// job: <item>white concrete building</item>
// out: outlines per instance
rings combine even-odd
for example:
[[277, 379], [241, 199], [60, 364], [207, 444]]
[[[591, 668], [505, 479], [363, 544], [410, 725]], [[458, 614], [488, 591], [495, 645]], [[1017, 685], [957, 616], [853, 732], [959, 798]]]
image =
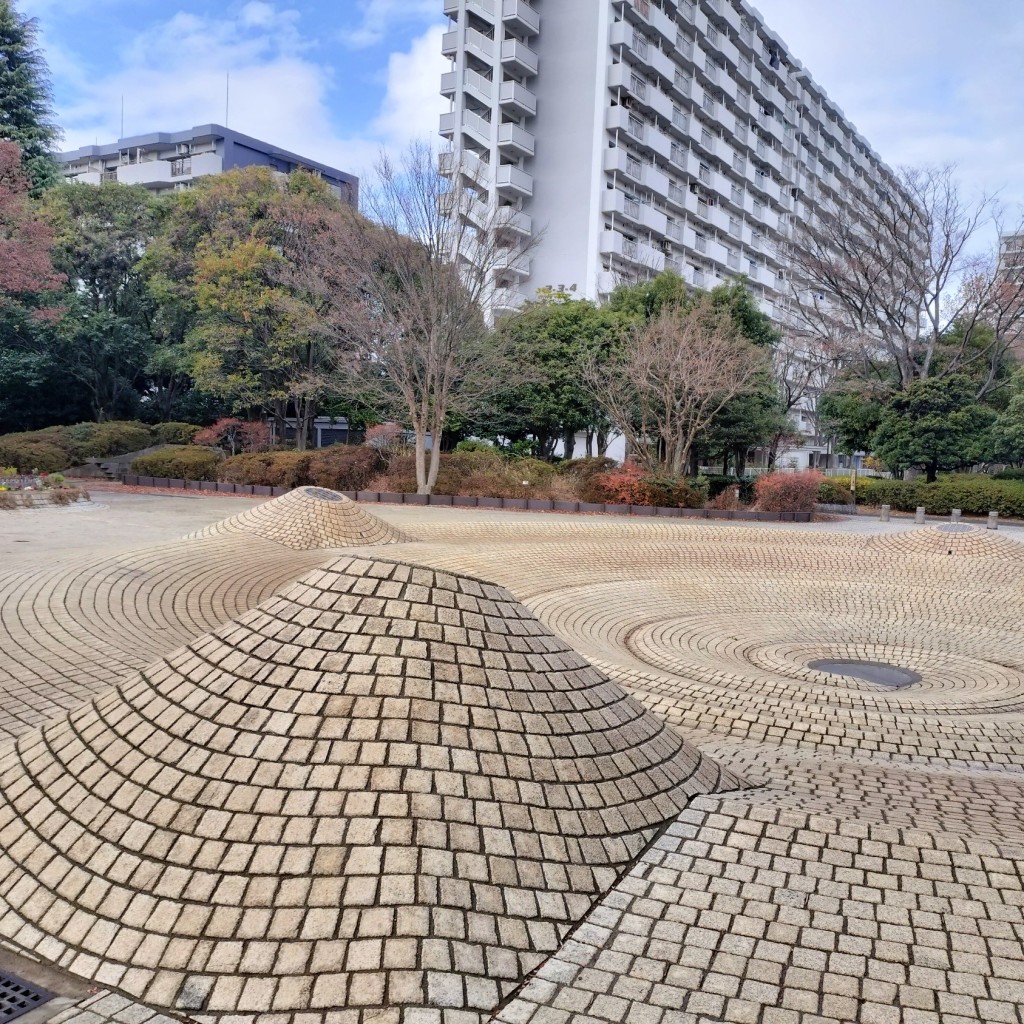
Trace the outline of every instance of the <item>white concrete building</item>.
[[[441, 135], [453, 145], [449, 165], [479, 202], [462, 205], [467, 217], [487, 206], [510, 207], [521, 230], [538, 237], [529, 257], [498, 273], [495, 312], [514, 309], [544, 286], [572, 288], [582, 297], [600, 300], [616, 286], [671, 268], [695, 286], [709, 288], [736, 275], [745, 275], [763, 310], [782, 323], [791, 286], [777, 248], [787, 232], [824, 195], [838, 197], [855, 184], [874, 189], [893, 187], [891, 172], [755, 9], [738, 0], [442, 0], [451, 23], [442, 50], [453, 62], [441, 84], [452, 110], [442, 116]], [[824, 448], [813, 444], [793, 455], [804, 464]]]

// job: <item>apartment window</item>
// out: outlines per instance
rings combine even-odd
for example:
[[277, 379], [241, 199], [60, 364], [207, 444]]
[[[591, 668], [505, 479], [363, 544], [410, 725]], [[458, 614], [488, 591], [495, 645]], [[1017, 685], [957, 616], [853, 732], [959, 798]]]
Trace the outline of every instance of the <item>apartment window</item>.
[[731, 199], [734, 204], [738, 206], [743, 206], [744, 196], [743, 190], [735, 184], [731, 186]]
[[701, 218], [706, 220], [710, 218], [710, 208], [707, 200], [698, 197], [697, 206], [697, 213]]
[[745, 57], [741, 57], [738, 66], [740, 76], [748, 80], [750, 79], [752, 67], [750, 60]]
[[635, 95], [641, 99], [646, 99], [646, 82], [637, 74], [631, 75], [630, 89]]
[[684, 132], [687, 132], [689, 128], [689, 117], [684, 111], [677, 107], [673, 108], [673, 123], [675, 127]]
[[638, 13], [644, 18], [648, 18], [650, 14], [650, 7], [649, 0], [634, 0], [634, 5]]
[[634, 31], [632, 49], [637, 53], [640, 58], [645, 60], [648, 58], [649, 50], [648, 40], [643, 36]]
[[739, 237], [741, 233], [741, 226], [739, 220], [734, 217], [730, 217], [729, 224], [729, 233], [735, 236]]
[[644, 139], [645, 127], [644, 122], [639, 118], [634, 115], [630, 115], [628, 119], [627, 128], [628, 133], [634, 137], [640, 140]]
[[674, 78], [675, 86], [684, 95], [689, 96], [692, 88], [692, 80], [691, 76], [681, 71], [676, 70]]
[[759, 263], [751, 258], [748, 263], [748, 276], [753, 280], [757, 280], [759, 276]]
[[623, 252], [626, 257], [632, 259], [636, 259], [637, 255], [637, 242], [633, 239], [623, 237]]
[[176, 177], [188, 175], [192, 174], [191, 165], [191, 157], [185, 157], [171, 161], [171, 176]]
[[705, 92], [702, 103], [702, 106], [705, 112], [711, 116], [715, 116], [716, 108], [716, 102], [713, 96], [706, 92]]
[[705, 275], [702, 269], [697, 268], [693, 268], [693, 284], [698, 287], [703, 287], [705, 283]]
[[701, 137], [701, 143], [703, 147], [710, 150], [713, 146], [713, 137], [710, 131], [706, 128], [702, 128]]
[[676, 39], [676, 47], [678, 51], [688, 58], [692, 58], [693, 54], [693, 40], [681, 32], [678, 32]]
[[744, 91], [739, 91], [737, 94], [737, 104], [742, 111], [749, 111], [750, 101], [750, 94]]
[[678, 143], [673, 143], [671, 149], [671, 161], [681, 167], [686, 166], [686, 150]]
[[706, 33], [706, 38], [710, 44], [717, 47], [719, 44], [719, 40], [720, 34], [716, 27], [710, 24], [709, 23]]
[[761, 249], [763, 235], [758, 231], [752, 231], [751, 244], [754, 249]]
[[742, 175], [746, 173], [746, 159], [739, 154], [735, 154], [732, 163], [733, 168], [737, 173]]
[[738, 271], [740, 267], [740, 258], [737, 252], [731, 249], [727, 251], [727, 263], [730, 268]]
[[711, 81], [717, 83], [718, 79], [718, 67], [714, 64], [710, 58], [706, 58], [704, 69], [707, 76]]
[[703, 163], [701, 163], [699, 167], [699, 177], [701, 181], [709, 185], [711, 181], [711, 171], [709, 166]]
[[642, 175], [642, 163], [638, 158], [630, 154], [627, 154], [626, 163], [626, 173], [635, 179], [639, 180]]
[[755, 199], [753, 203], [753, 214], [756, 219], [763, 219], [763, 203], [759, 200]]
[[624, 203], [624, 214], [631, 219], [636, 220], [640, 220], [640, 202], [634, 197], [626, 196]]

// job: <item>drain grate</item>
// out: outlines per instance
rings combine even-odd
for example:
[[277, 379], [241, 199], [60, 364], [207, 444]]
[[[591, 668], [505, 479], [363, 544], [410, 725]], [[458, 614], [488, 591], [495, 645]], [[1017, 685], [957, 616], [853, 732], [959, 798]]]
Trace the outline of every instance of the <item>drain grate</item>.
[[0, 971], [0, 1024], [12, 1021], [47, 1002], [52, 998], [52, 994], [10, 974]]

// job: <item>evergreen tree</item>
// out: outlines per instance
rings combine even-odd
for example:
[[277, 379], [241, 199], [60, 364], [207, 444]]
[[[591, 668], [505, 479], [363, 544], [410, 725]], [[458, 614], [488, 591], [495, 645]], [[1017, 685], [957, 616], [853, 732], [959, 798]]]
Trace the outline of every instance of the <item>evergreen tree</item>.
[[53, 118], [51, 85], [44, 55], [37, 45], [38, 21], [18, 13], [11, 0], [0, 0], [0, 138], [12, 141], [22, 149], [24, 168], [30, 180], [33, 196], [38, 196], [47, 188], [59, 181], [59, 170], [51, 153], [62, 134]]

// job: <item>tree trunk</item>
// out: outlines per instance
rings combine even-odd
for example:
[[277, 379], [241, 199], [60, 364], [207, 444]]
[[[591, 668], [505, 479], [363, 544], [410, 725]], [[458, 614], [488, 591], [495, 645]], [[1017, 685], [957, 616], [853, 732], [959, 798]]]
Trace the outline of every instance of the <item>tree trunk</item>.
[[437, 424], [431, 432], [431, 447], [429, 467], [427, 475], [427, 489], [424, 493], [431, 494], [438, 478], [443, 436], [443, 424]]
[[737, 450], [736, 455], [736, 476], [741, 478], [745, 475], [746, 469], [746, 450]]
[[602, 458], [607, 457], [607, 453], [609, 444], [609, 439], [608, 432], [603, 429], [598, 429], [596, 433], [597, 451], [598, 457]]
[[563, 459], [570, 460], [573, 458], [575, 450], [575, 432], [567, 430], [563, 437]]
[[926, 475], [926, 483], [934, 483], [937, 478], [937, 463], [931, 463], [927, 466]]
[[428, 480], [428, 473], [426, 455], [426, 430], [418, 426], [415, 431], [415, 462], [418, 494], [430, 494], [430, 487]]
[[586, 432], [586, 447], [585, 456], [589, 457], [593, 454], [594, 434], [594, 430], [590, 427]]

